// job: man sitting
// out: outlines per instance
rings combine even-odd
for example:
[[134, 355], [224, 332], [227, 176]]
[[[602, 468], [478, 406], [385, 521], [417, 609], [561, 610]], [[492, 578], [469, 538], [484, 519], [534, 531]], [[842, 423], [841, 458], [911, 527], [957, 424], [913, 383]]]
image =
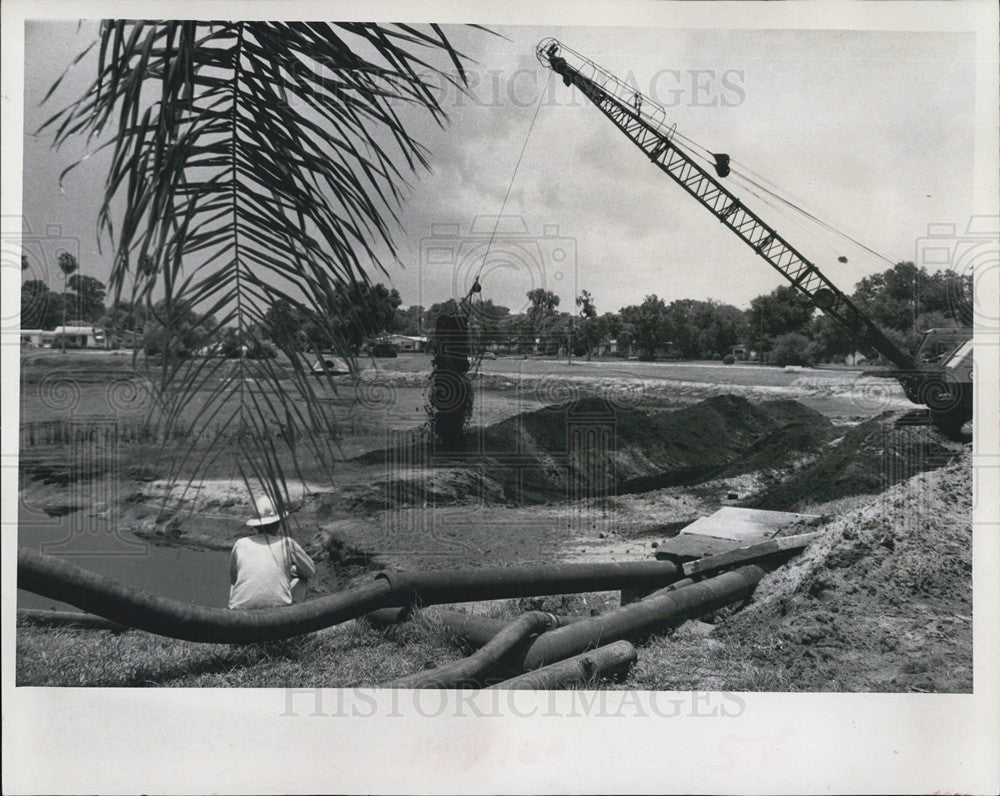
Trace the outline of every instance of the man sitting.
[[234, 545], [231, 556], [230, 577], [231, 587], [228, 608], [233, 609], [265, 608], [288, 605], [302, 600], [306, 592], [308, 580], [316, 575], [313, 561], [300, 545], [282, 532], [282, 522], [288, 514], [277, 512], [270, 497], [263, 495], [256, 500], [256, 516], [246, 522], [247, 526], [260, 529], [254, 535], [241, 538]]

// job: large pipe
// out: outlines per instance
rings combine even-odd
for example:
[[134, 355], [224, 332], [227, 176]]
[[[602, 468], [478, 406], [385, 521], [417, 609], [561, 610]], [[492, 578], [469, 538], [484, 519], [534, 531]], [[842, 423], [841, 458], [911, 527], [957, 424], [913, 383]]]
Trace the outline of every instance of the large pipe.
[[519, 568], [497, 568], [417, 573], [381, 572], [372, 583], [292, 606], [237, 611], [193, 605], [148, 594], [59, 559], [21, 548], [18, 554], [18, 587], [74, 606], [130, 627], [183, 640], [217, 643], [247, 643], [275, 640], [305, 634], [360, 616], [380, 608], [549, 595], [620, 589], [624, 587], [659, 588], [683, 577], [681, 568], [671, 562], [650, 561], [596, 564], [568, 564]]
[[455, 571], [405, 572], [381, 572], [377, 577], [389, 581], [394, 589], [411, 592], [416, 603], [427, 605], [522, 597], [619, 590], [624, 587], [653, 590], [685, 577], [681, 567], [669, 561], [638, 561], [621, 563], [564, 564], [524, 567], [498, 567]]
[[[435, 608], [422, 614], [433, 621], [439, 623], [475, 649], [484, 646], [508, 625], [511, 620]], [[365, 615], [361, 619], [375, 629], [383, 630], [406, 621], [412, 616], [412, 610], [408, 608], [389, 608], [375, 611]], [[589, 619], [589, 616], [562, 616], [549, 614], [555, 622], [549, 629]]]
[[654, 599], [677, 590], [694, 584], [696, 581], [691, 578], [685, 578], [647, 595], [642, 599]]
[[562, 688], [572, 684], [586, 684], [602, 676], [606, 676], [632, 666], [637, 659], [637, 653], [635, 648], [629, 641], [622, 640], [563, 660], [490, 686], [491, 689], [517, 690], [548, 690]]
[[[457, 611], [451, 611], [437, 608], [423, 614], [443, 626], [474, 648], [482, 647], [492, 639], [508, 624], [508, 620]], [[403, 623], [413, 616], [412, 606], [398, 608], [387, 608], [374, 611], [360, 618], [375, 629], [382, 630]], [[651, 599], [695, 583], [692, 578], [684, 578], [648, 595], [645, 599]], [[591, 619], [592, 615], [552, 615], [556, 623], [552, 629]]]
[[705, 614], [749, 596], [766, 571], [755, 565], [750, 565], [654, 598], [648, 598], [604, 614], [548, 632], [538, 637], [528, 650], [522, 666], [527, 670], [536, 669], [548, 663], [561, 660], [593, 648], [621, 639], [645, 637], [681, 624], [686, 620]]
[[660, 589], [650, 592], [647, 590], [640, 591], [622, 590], [621, 595], [621, 605], [624, 606], [642, 599], [647, 599], [658, 596], [662, 594], [682, 588], [695, 582], [692, 578], [688, 577], [674, 582]]
[[108, 630], [116, 632], [121, 632], [131, 629], [126, 626], [95, 615], [74, 612], [39, 609], [17, 609], [17, 622], [44, 627], [60, 627], [74, 629]]
[[237, 644], [275, 640], [309, 633], [393, 604], [400, 599], [387, 581], [380, 579], [366, 585], [293, 606], [252, 610], [232, 610], [199, 606], [154, 596], [80, 568], [68, 562], [21, 547], [18, 554], [18, 587], [54, 599], [72, 604], [84, 610], [122, 624], [157, 634], [190, 641]]
[[524, 614], [516, 620], [507, 624], [486, 644], [470, 656], [434, 669], [426, 670], [392, 681], [381, 686], [385, 688], [451, 688], [478, 687], [480, 678], [491, 668], [495, 666], [519, 644], [531, 635], [545, 632], [557, 622], [551, 614], [534, 611]]

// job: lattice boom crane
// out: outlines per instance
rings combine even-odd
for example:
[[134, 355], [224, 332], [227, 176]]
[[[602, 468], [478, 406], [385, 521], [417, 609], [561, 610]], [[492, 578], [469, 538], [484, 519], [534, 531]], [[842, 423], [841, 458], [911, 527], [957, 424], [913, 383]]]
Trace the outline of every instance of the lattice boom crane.
[[[888, 373], [898, 379], [911, 402], [928, 406], [936, 424], [954, 429], [971, 417], [972, 395], [971, 368], [971, 331], [961, 334], [950, 352], [932, 367], [919, 361], [923, 342], [915, 358], [902, 350], [836, 286], [823, 273], [686, 152], [674, 143], [674, 128], [667, 125], [665, 110], [650, 98], [623, 83], [611, 73], [551, 37], [540, 42], [535, 51], [540, 62], [561, 76], [566, 86], [575, 86], [663, 171], [723, 223], [818, 307], [892, 362], [898, 370]], [[716, 170], [722, 178], [728, 174], [728, 156], [716, 155]], [[960, 362], [952, 361], [961, 350]]]

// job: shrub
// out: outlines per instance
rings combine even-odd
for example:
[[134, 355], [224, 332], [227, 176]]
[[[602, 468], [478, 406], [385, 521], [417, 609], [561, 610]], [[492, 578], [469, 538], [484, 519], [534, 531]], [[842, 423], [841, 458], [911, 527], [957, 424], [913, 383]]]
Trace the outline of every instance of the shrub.
[[788, 365], [809, 365], [813, 364], [810, 340], [802, 334], [793, 332], [776, 337], [770, 359], [773, 364], [780, 367]]
[[732, 365], [737, 360], [733, 354], [726, 354], [722, 360], [724, 364], [728, 365]]

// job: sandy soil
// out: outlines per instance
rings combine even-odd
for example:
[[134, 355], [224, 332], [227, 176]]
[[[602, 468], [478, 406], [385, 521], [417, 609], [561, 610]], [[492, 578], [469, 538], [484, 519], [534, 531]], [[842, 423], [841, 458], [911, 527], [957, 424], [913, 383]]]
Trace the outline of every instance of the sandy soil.
[[943, 469], [914, 476], [820, 528], [822, 535], [803, 555], [761, 581], [751, 605], [718, 625], [710, 636], [725, 644], [770, 640], [776, 647], [769, 660], [780, 663], [789, 682], [799, 691], [889, 691], [972, 692], [971, 445]]

